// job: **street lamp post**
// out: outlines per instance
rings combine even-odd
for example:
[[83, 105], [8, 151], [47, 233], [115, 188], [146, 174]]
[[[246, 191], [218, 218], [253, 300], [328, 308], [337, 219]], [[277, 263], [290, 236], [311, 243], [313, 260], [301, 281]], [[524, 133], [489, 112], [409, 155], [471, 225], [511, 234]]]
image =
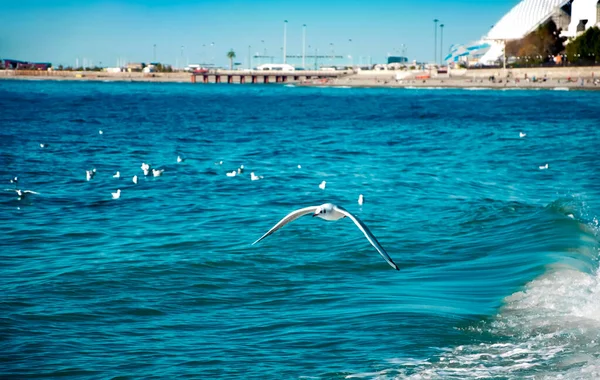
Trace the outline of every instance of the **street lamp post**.
[[181, 45], [181, 64], [183, 67], [184, 63], [184, 47], [185, 46]]
[[304, 70], [305, 66], [305, 57], [306, 39], [306, 24], [303, 24], [303, 30], [302, 49], [302, 67]]
[[334, 65], [334, 44], [332, 43], [330, 43], [331, 49], [331, 64]]
[[348, 55], [350, 59], [350, 66], [352, 67], [354, 66], [353, 63], [352, 45], [352, 39], [350, 39], [348, 40], [349, 44], [349, 53]]
[[434, 64], [438, 63], [437, 62], [437, 25], [439, 21], [438, 19], [434, 19], [433, 22], [434, 20]]
[[251, 52], [251, 45], [249, 45], [248, 48], [248, 69], [252, 69]]
[[440, 49], [440, 64], [443, 64], [443, 38], [444, 24], [440, 24], [440, 32], [441, 36]]
[[286, 61], [286, 52], [287, 34], [287, 25], [288, 21], [286, 20], [284, 20], [284, 25], [283, 44], [283, 62], [285, 65]]

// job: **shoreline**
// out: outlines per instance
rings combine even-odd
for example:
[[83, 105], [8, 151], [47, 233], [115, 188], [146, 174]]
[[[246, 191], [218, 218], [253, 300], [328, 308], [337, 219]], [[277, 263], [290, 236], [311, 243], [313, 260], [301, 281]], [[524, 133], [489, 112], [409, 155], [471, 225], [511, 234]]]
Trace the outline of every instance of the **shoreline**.
[[[319, 80], [291, 81], [283, 83], [260, 84], [263, 86], [289, 84], [299, 87], [336, 88], [386, 88], [409, 89], [461, 89], [484, 90], [566, 90], [600, 90], [600, 81], [595, 78], [579, 78], [575, 80], [568, 80], [564, 78], [541, 80], [535, 82], [522, 79], [513, 79], [492, 81], [487, 79], [468, 77], [432, 78], [421, 80], [413, 79], [395, 80], [391, 74], [386, 75], [368, 76], [353, 75], [327, 80]], [[0, 71], [0, 80], [53, 81], [121, 82], [150, 83], [187, 83], [199, 86], [208, 85], [216, 83], [192, 83], [190, 73], [159, 73], [152, 75], [137, 73], [98, 73], [54, 72], [50, 75], [3, 75]], [[250, 83], [240, 85], [252, 85]]]

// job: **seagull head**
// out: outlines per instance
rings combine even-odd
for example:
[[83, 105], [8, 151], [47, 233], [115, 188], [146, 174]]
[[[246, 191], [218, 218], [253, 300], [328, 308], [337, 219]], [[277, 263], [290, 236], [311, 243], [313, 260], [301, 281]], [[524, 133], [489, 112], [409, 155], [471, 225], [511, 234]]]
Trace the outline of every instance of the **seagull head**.
[[333, 211], [334, 205], [330, 203], [326, 203], [318, 207], [313, 215], [313, 217], [317, 217], [324, 218]]

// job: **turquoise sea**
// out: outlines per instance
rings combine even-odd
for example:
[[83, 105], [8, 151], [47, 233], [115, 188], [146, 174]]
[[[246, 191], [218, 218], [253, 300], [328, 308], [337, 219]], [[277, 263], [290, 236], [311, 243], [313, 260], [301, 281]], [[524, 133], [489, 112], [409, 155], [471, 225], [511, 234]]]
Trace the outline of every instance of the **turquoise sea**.
[[[600, 378], [600, 291], [598, 218], [600, 214], [600, 93], [579, 91], [300, 88], [275, 85], [226, 85], [27, 81], [0, 81], [0, 378], [127, 379], [343, 379]], [[401, 269], [393, 271], [348, 218], [332, 222], [306, 216], [291, 223], [259, 243], [250, 245], [290, 211], [327, 202], [341, 205], [365, 223]], [[143, 176], [142, 162], [165, 171], [161, 177]], [[19, 200], [15, 189], [36, 191]], [[244, 172], [232, 178], [225, 175], [243, 165]], [[86, 181], [86, 170], [97, 169], [93, 179]], [[264, 177], [252, 182], [249, 173]], [[120, 199], [111, 197], [120, 188]]]

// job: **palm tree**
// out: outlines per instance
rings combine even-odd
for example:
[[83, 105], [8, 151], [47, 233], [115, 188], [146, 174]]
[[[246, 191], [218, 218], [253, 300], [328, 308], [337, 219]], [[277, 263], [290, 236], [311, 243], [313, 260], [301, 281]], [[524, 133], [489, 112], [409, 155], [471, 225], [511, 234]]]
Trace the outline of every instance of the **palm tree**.
[[236, 55], [233, 49], [229, 49], [231, 50], [227, 53], [227, 57], [230, 61], [230, 70], [232, 70], [233, 66], [233, 59], [236, 58]]

